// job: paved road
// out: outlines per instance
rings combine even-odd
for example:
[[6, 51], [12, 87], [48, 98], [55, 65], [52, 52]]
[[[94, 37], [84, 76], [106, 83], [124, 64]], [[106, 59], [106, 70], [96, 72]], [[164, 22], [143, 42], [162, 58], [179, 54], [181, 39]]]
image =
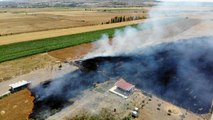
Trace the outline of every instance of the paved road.
[[33, 71], [30, 73], [16, 77], [10, 80], [2, 82], [0, 82], [0, 95], [1, 95], [7, 92], [9, 89], [10, 88], [9, 85], [17, 82], [23, 80], [30, 81], [32, 82], [31, 87], [33, 87], [41, 83], [42, 82], [46, 81], [52, 78], [56, 78], [62, 76], [67, 73], [71, 72], [77, 69], [77, 67], [67, 64], [63, 64], [62, 70], [60, 70], [59, 71], [58, 66], [54, 66], [53, 68], [46, 68], [34, 71]]

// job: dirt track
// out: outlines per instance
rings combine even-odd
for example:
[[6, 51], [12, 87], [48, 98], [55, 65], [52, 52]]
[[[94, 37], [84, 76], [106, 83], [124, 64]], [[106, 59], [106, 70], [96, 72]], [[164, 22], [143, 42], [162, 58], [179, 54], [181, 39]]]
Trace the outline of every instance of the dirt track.
[[119, 23], [110, 24], [98, 25], [93, 26], [79, 27], [75, 28], [61, 29], [45, 31], [40, 32], [36, 32], [20, 34], [15, 35], [5, 36], [0, 37], [0, 45], [8, 44], [13, 43], [27, 41], [39, 39], [53, 37], [66, 35], [73, 34], [81, 33], [86, 32], [99, 30], [111, 28], [125, 26], [133, 24], [137, 24], [142, 22], [144, 20], [138, 20], [136, 21], [125, 22]]

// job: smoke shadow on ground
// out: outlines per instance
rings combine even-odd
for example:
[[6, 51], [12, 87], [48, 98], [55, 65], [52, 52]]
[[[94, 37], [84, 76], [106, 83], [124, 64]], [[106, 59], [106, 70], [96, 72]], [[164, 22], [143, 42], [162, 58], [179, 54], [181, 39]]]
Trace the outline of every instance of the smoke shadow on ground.
[[60, 110], [66, 106], [70, 99], [76, 97], [82, 93], [83, 91], [92, 87], [94, 83], [100, 83], [107, 80], [121, 77], [133, 84], [138, 88], [151, 93], [186, 109], [196, 113], [206, 113], [209, 111], [213, 97], [213, 46], [213, 37], [201, 37], [185, 40], [180, 40], [176, 42], [168, 43], [164, 43], [137, 50], [130, 55], [123, 55], [112, 57], [111, 56], [105, 57], [97, 57], [85, 60], [75, 62], [80, 66], [80, 69], [53, 80], [45, 84], [40, 85], [32, 89], [33, 94], [36, 95], [34, 111], [31, 116], [34, 118], [38, 118], [43, 119], [57, 112], [52, 110], [56, 109]]
[[213, 37], [201, 37], [185, 40], [180, 40], [176, 42], [168, 43], [163, 43], [158, 45], [136, 50], [133, 54], [113, 57], [98, 57], [78, 62], [84, 67], [81, 67], [87, 70], [91, 70], [101, 71], [106, 75], [112, 77], [121, 77], [127, 80], [131, 83], [136, 85], [136, 87], [156, 95], [166, 100], [184, 108], [191, 111], [195, 113], [208, 113], [211, 106], [213, 96], [213, 42]]
[[36, 87], [31, 89], [33, 95], [35, 96], [33, 113], [30, 116], [30, 118], [41, 120], [43, 120], [52, 115], [60, 111], [67, 106], [68, 106], [74, 103], [74, 101], [70, 101], [71, 98], [75, 98], [79, 96], [84, 90], [92, 88], [94, 85], [94, 83], [98, 83], [103, 82], [110, 79], [107, 77], [97, 73], [96, 71], [92, 72], [82, 72], [81, 70], [77, 70], [75, 71], [67, 74], [62, 77], [55, 79], [49, 80], [46, 82]]

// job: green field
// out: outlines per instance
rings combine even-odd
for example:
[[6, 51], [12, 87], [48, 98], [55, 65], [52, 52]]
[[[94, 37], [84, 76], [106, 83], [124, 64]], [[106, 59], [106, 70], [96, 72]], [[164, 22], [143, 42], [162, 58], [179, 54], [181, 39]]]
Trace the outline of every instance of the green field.
[[111, 37], [112, 37], [115, 30], [116, 29], [120, 29], [124, 27], [116, 27], [118, 28], [114, 28], [96, 31], [89, 32], [77, 34], [62, 36], [50, 38], [43, 39], [32, 41], [31, 41], [16, 43], [5, 45], [0, 46], [0, 62], [8, 61], [9, 60], [16, 59], [22, 57], [29, 56], [35, 54], [47, 52], [54, 50], [77, 45], [94, 41], [100, 38], [102, 34], [108, 34], [110, 38]]
[[[48, 38], [37, 40], [24, 42], [16, 43], [5, 45], [0, 46], [0, 63], [6, 61], [15, 59], [19, 58], [36, 54], [41, 53], [43, 53], [63, 48], [77, 45], [94, 41], [98, 39], [103, 35], [101, 34], [108, 34], [110, 38], [111, 37], [113, 36], [115, 30], [124, 28], [125, 26], [123, 27], [112, 28], [108, 29], [95, 31], [82, 33], [70, 35], [61, 36], [57, 37]], [[164, 25], [169, 23], [174, 22], [174, 19], [168, 19], [166, 20], [162, 20], [160, 25]], [[138, 28], [139, 29], [146, 29], [152, 27], [152, 24], [147, 24], [143, 26]], [[136, 25], [132, 25], [132, 27], [136, 27]]]

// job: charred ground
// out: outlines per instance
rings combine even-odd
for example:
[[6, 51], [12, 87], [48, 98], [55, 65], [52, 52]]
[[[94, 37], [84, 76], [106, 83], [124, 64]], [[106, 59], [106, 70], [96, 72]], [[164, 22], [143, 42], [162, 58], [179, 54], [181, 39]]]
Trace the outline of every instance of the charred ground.
[[[76, 62], [81, 69], [54, 80], [48, 84], [39, 86], [32, 90], [35, 96], [37, 96], [33, 115], [34, 117], [45, 110], [52, 109], [52, 105], [46, 104], [54, 100], [53, 97], [58, 99], [62, 104], [62, 106], [56, 107], [62, 109], [70, 99], [79, 95], [83, 90], [91, 88], [94, 83], [101, 82], [111, 79], [115, 79], [121, 77], [133, 84], [137, 87], [147, 92], [149, 92], [177, 105], [196, 113], [208, 113], [212, 102], [213, 96], [212, 94], [213, 90], [213, 56], [212, 37], [200, 37], [187, 40], [181, 40], [171, 43], [165, 43], [137, 50], [132, 55], [122, 55], [114, 57], [110, 56], [93, 58]], [[40, 105], [45, 106], [45, 109], [41, 109]]]

